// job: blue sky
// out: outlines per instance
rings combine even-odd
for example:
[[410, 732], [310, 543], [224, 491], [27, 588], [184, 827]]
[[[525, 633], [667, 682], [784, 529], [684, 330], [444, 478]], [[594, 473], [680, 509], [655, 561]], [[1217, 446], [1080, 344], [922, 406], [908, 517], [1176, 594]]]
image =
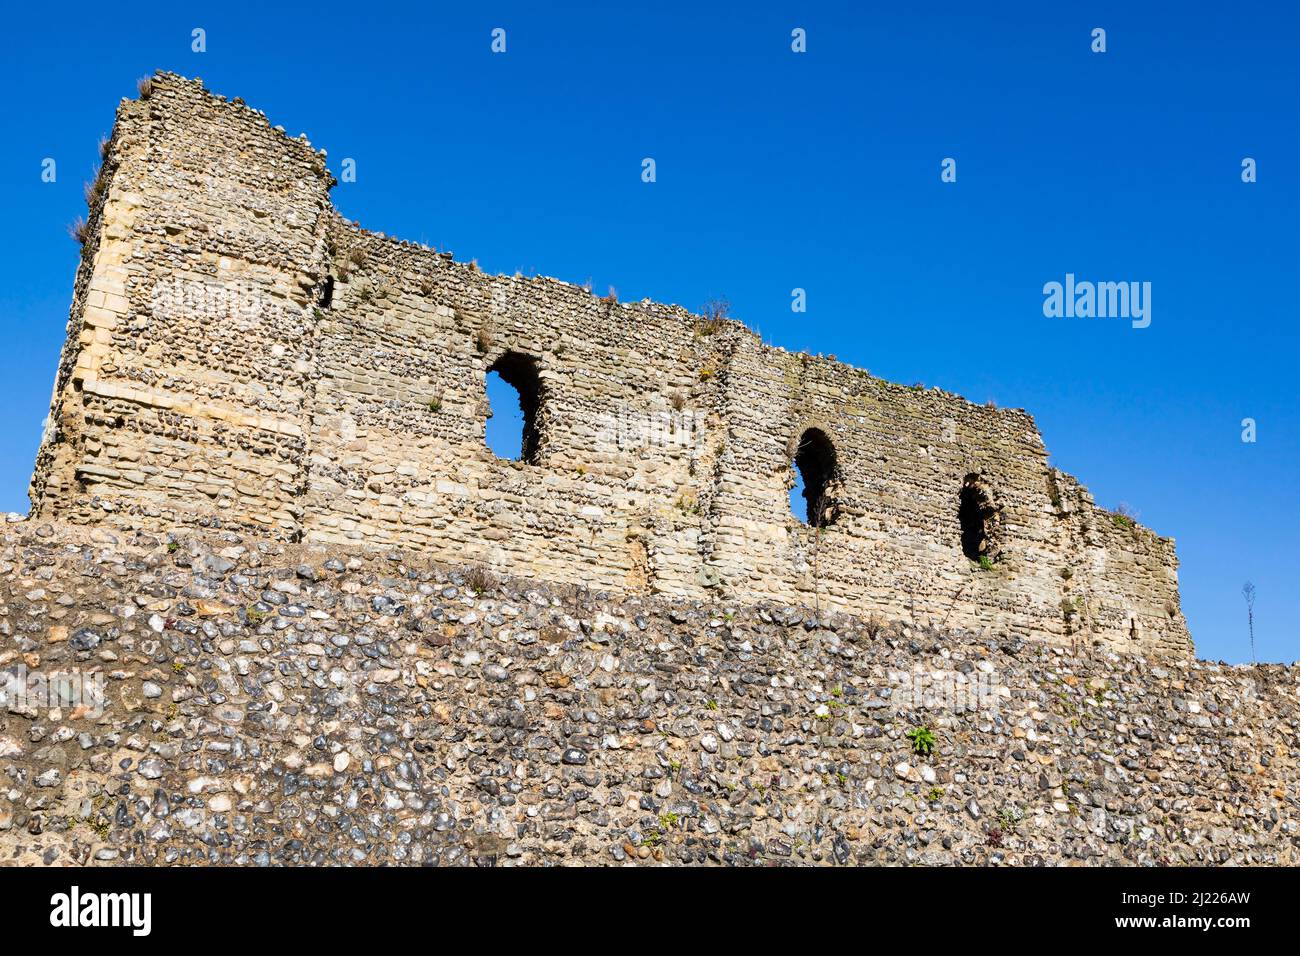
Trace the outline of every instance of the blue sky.
[[[118, 100], [157, 67], [203, 78], [214, 91], [242, 98], [328, 152], [332, 168], [353, 157], [358, 179], [334, 189], [336, 207], [368, 228], [441, 246], [494, 272], [536, 272], [694, 308], [725, 295], [737, 316], [782, 347], [832, 354], [897, 382], [922, 382], [1034, 414], [1056, 465], [1079, 476], [1105, 507], [1128, 503], [1149, 527], [1178, 539], [1184, 607], [1201, 656], [1248, 661], [1242, 581], [1257, 584], [1257, 652], [1262, 660], [1300, 659], [1300, 438], [1297, 434], [1297, 253], [1300, 60], [1291, 49], [1300, 15], [1278, 3], [787, 4], [550, 5], [199, 5], [122, 12], [102, 5], [11, 8], [0, 81], [7, 120], [0, 160], [9, 224], [0, 234], [0, 317], [7, 346], [0, 357], [9, 410], [0, 428], [0, 509], [21, 511], [64, 331], [78, 249], [66, 234]], [[1126, 320], [1044, 318], [1042, 286], [1070, 272], [1084, 279], [1152, 283], [1152, 325], [1134, 330]], [[792, 288], [807, 289], [807, 314], [790, 312]], [[792, 28], [807, 30], [807, 54], [790, 52]], [[1090, 52], [1092, 28], [1107, 29], [1107, 53]], [[1258, 183], [1241, 182], [1242, 158], [1258, 161]], [[944, 157], [957, 159], [957, 183], [939, 181]], [[43, 158], [57, 159], [58, 182], [40, 182]], [[507, 53], [489, 51], [493, 27], [506, 29]], [[642, 158], [656, 159], [657, 183], [641, 182]], [[1241, 442], [1244, 417], [1257, 420], [1257, 442]], [[191, 52], [193, 28], [206, 30], [207, 52]]]

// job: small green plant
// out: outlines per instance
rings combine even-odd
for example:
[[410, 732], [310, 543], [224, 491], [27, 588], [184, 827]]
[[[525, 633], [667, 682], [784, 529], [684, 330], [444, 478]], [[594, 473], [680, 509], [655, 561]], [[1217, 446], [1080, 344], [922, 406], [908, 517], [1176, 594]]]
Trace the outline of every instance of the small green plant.
[[245, 615], [249, 623], [256, 626], [262, 623], [268, 617], [267, 613], [260, 610], [253, 605], [249, 605], [245, 610]]
[[926, 801], [930, 803], [936, 803], [941, 800], [944, 794], [944, 789], [937, 786], [933, 786], [926, 792]]
[[706, 708], [712, 711], [717, 711], [719, 708], [719, 703], [715, 700], [711, 699], [705, 703]]
[[919, 755], [930, 755], [936, 742], [935, 734], [925, 725], [910, 729], [905, 735], [911, 742], [913, 751]]
[[175, 541], [168, 541], [166, 548], [168, 553], [171, 554], [175, 553], [179, 548], [179, 543]]
[[1125, 503], [1120, 503], [1111, 514], [1111, 519], [1116, 528], [1127, 530], [1133, 530], [1136, 526], [1138, 515], [1130, 506]]
[[671, 829], [678, 824], [679, 817], [677, 813], [673, 812], [666, 812], [661, 814], [659, 818], [660, 830], [666, 831]]
[[187, 667], [184, 662], [177, 660], [172, 662], [172, 671], [177, 674], [183, 673]]
[[1012, 832], [1023, 819], [1023, 812], [1018, 807], [1012, 806], [1008, 806], [999, 812], [998, 817], [1000, 828], [1003, 832]]
[[981, 555], [976, 563], [980, 570], [989, 571], [993, 570], [994, 564], [991, 558], [987, 555]]
[[437, 413], [441, 411], [443, 406], [443, 401], [441, 397], [436, 397], [428, 401], [428, 410], [433, 413]]

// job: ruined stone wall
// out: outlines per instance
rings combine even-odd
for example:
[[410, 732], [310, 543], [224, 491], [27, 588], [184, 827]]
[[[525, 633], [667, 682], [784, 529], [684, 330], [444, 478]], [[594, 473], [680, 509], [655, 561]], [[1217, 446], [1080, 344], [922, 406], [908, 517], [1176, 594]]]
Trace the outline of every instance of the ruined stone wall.
[[[774, 603], [712, 603], [678, 597], [622, 595], [524, 578], [502, 580], [431, 562], [419, 550], [263, 540], [233, 534], [128, 532], [26, 521], [0, 527], [0, 865], [265, 864], [618, 865], [1244, 865], [1300, 863], [1300, 676], [1293, 665], [1232, 666], [901, 624], [879, 629], [864, 619]], [[934, 738], [930, 752], [918, 752], [908, 732], [925, 727]]]
[[306, 462], [306, 406], [312, 386], [312, 286], [319, 281], [329, 178], [322, 159], [305, 143], [288, 139], [252, 109], [209, 95], [197, 84], [159, 75], [139, 100], [123, 102], [105, 155], [78, 278], [78, 286], [49, 422], [32, 484], [34, 511], [89, 523], [201, 522], [287, 535], [296, 533]]
[[[684, 311], [650, 304], [631, 306], [602, 301], [584, 290], [558, 281], [489, 276], [434, 252], [339, 225], [337, 230], [332, 303], [321, 312], [319, 378], [312, 422], [312, 469], [304, 530], [310, 540], [411, 542], [448, 560], [480, 561], [499, 568], [526, 568], [539, 576], [636, 591], [650, 586], [682, 592], [699, 589], [698, 516], [691, 512], [711, 466], [698, 460], [705, 446], [690, 436], [692, 410], [673, 411], [672, 393], [708, 395], [697, 381], [698, 355], [711, 352], [710, 343], [697, 341]], [[507, 352], [535, 359], [541, 387], [536, 463], [500, 460], [485, 446], [486, 370]], [[643, 443], [630, 433], [656, 420], [670, 440]]]
[[[324, 155], [270, 127], [263, 116], [175, 76], [159, 75], [148, 97], [122, 106], [106, 166], [106, 200], [92, 221], [51, 421], [33, 481], [34, 514], [68, 521], [152, 528], [173, 524], [245, 529], [290, 540], [411, 546], [440, 560], [635, 594], [778, 601], [1072, 644], [1187, 656], [1192, 646], [1179, 606], [1173, 542], [1100, 509], [1073, 479], [1050, 468], [1036, 425], [1025, 412], [978, 406], [940, 390], [899, 386], [833, 360], [776, 350], [733, 320], [709, 321], [675, 306], [618, 302], [556, 279], [489, 275], [434, 250], [361, 230], [330, 210]], [[485, 446], [485, 375], [501, 362], [536, 375], [536, 445], [524, 461], [501, 461]], [[834, 519], [821, 528], [796, 520], [786, 502], [797, 456], [814, 434], [824, 435], [834, 463], [824, 504]], [[983, 568], [962, 551], [959, 494], [974, 481], [987, 501], [987, 558]]]

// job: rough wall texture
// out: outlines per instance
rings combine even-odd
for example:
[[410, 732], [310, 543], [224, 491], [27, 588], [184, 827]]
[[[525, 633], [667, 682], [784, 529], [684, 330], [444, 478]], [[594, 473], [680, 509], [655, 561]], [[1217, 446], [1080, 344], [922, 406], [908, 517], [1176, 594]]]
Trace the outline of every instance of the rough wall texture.
[[[1230, 667], [1201, 662], [903, 625], [877, 630], [860, 619], [776, 604], [701, 603], [674, 596], [625, 596], [438, 567], [417, 552], [193, 534], [159, 535], [18, 521], [0, 528], [0, 853], [4, 864], [658, 864], [1298, 864], [1300, 677], [1293, 666]], [[73, 698], [60, 674], [99, 675], [106, 707]], [[918, 754], [908, 732], [925, 727], [934, 737], [930, 753]], [[55, 699], [20, 692], [44, 674]]]
[[[209, 94], [196, 82], [161, 74], [144, 97], [120, 106], [91, 220], [48, 427], [32, 484], [33, 515], [73, 523], [155, 530], [177, 526], [233, 530], [294, 542], [397, 544], [452, 563], [474, 561], [509, 573], [639, 595], [794, 603], [1062, 643], [1188, 657], [1193, 649], [1179, 605], [1174, 542], [1097, 507], [1077, 481], [1051, 468], [1033, 419], [1022, 411], [978, 406], [939, 390], [899, 386], [835, 361], [771, 348], [735, 321], [708, 321], [675, 306], [611, 301], [559, 280], [488, 275], [443, 253], [358, 229], [331, 210], [325, 157], [245, 106]], [[485, 446], [485, 376], [493, 367], [512, 377], [529, 400], [532, 423], [526, 461], [500, 461]], [[803, 454], [825, 480], [813, 526], [791, 516], [786, 495]], [[962, 487], [975, 501], [976, 549], [963, 548]]]

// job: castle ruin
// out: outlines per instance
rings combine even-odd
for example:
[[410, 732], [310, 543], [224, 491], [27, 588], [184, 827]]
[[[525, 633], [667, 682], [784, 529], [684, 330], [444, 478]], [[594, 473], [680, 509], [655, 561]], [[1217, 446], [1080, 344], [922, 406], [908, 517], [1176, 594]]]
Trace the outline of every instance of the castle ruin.
[[[1192, 656], [1191, 640], [1180, 608], [1174, 542], [1097, 506], [1078, 481], [1052, 467], [1033, 418], [1021, 410], [980, 406], [938, 389], [897, 385], [832, 359], [794, 354], [765, 344], [741, 324], [651, 302], [623, 303], [557, 279], [493, 276], [435, 250], [361, 229], [332, 210], [326, 156], [241, 103], [206, 92], [200, 82], [161, 73], [120, 106], [93, 196], [68, 330], [31, 488], [33, 516], [84, 526], [224, 529], [284, 542], [409, 547], [437, 560], [625, 593], [775, 602], [1151, 654]], [[493, 370], [518, 389], [526, 423], [520, 461], [499, 460], [485, 444], [485, 376]], [[810, 520], [795, 519], [786, 500], [797, 468], [804, 476]]]

